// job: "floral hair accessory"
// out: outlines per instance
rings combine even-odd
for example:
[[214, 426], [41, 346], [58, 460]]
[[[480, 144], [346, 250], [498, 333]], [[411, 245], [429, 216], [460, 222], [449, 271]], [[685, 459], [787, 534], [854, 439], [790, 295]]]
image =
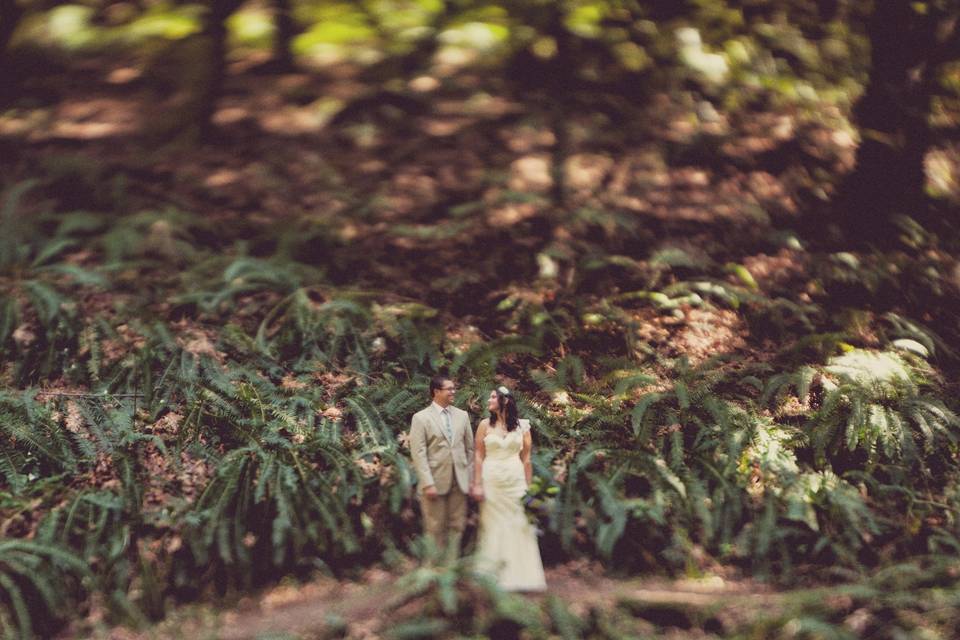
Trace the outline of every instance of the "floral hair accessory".
[[497, 389], [498, 392], [502, 395], [507, 396], [511, 396], [511, 393], [509, 389], [505, 386], [500, 385]]

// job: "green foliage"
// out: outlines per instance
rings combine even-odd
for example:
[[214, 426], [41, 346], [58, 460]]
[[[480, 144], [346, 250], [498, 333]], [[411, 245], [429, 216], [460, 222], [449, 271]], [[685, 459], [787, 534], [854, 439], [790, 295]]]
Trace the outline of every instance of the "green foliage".
[[[782, 578], [802, 559], [857, 568], [871, 559], [871, 539], [891, 540], [901, 550], [911, 535], [922, 534], [932, 549], [960, 547], [954, 514], [914, 482], [935, 483], [950, 468], [958, 419], [940, 398], [937, 375], [921, 355], [945, 352], [937, 338], [901, 317], [888, 317], [890, 351], [857, 350], [785, 373], [770, 364], [747, 367], [732, 359], [716, 358], [693, 366], [683, 358], [642, 363], [616, 354], [595, 331], [636, 331], [630, 311], [636, 300], [655, 304], [655, 298], [629, 295], [577, 305], [518, 295], [503, 299], [504, 324], [523, 330], [476, 342], [467, 349], [447, 343], [436, 310], [420, 304], [322, 286], [322, 273], [276, 259], [226, 258], [204, 260], [183, 249], [184, 261], [194, 265], [181, 280], [202, 285], [174, 301], [188, 324], [132, 322], [122, 330], [100, 316], [85, 318], [75, 341], [84, 360], [73, 378], [112, 392], [143, 391], [135, 414], [132, 401], [64, 399], [45, 405], [28, 394], [9, 393], [0, 401], [0, 437], [5, 438], [0, 476], [13, 493], [26, 495], [33, 477], [65, 472], [108, 473], [114, 485], [77, 491], [39, 523], [37, 541], [84, 558], [95, 558], [89, 590], [103, 592], [116, 620], [161, 615], [170, 590], [244, 588], [320, 566], [337, 571], [390, 550], [411, 548], [419, 526], [410, 507], [414, 477], [402, 441], [411, 414], [426, 402], [427, 377], [444, 368], [459, 381], [461, 402], [477, 408], [503, 371], [518, 372], [521, 410], [535, 422], [535, 474], [546, 498], [537, 516], [545, 552], [552, 557], [593, 556], [627, 570], [654, 568], [696, 575], [706, 554]], [[177, 496], [159, 512], [144, 508], [148, 450], [174, 461], [189, 451], [213, 469], [194, 497]], [[416, 596], [434, 598], [436, 614], [402, 622], [411, 635], [455, 628], [460, 616], [475, 616], [461, 596], [472, 577], [440, 578], [437, 574]], [[702, 303], [761, 309], [759, 294], [707, 279], [678, 281], [660, 288], [668, 301], [699, 295]], [[575, 623], [554, 605], [535, 622], [515, 617], [509, 605], [493, 604], [484, 624], [555, 630], [568, 637], [594, 623]], [[841, 334], [815, 334], [790, 357], [830, 352], [843, 343]], [[62, 233], [104, 233], [103, 221], [70, 215]], [[112, 260], [128, 267], [155, 257], [117, 250]], [[138, 344], [118, 358], [109, 356], [110, 345], [134, 335]], [[219, 332], [191, 322], [196, 318], [231, 318]], [[176, 413], [176, 430], [154, 432], [148, 426]], [[922, 473], [896, 480], [892, 465], [903, 465]], [[173, 234], [189, 247], [194, 236], [182, 226]], [[153, 557], [142, 550], [166, 547], [172, 539], [183, 542]], [[129, 223], [147, 236], [156, 221]], [[889, 516], [904, 506], [911, 516], [902, 523]], [[606, 349], [602, 357], [587, 350], [595, 343]], [[782, 330], [791, 332], [804, 323], [789, 321]]]
[[906, 340], [912, 340], [919, 343], [926, 350], [926, 354], [918, 352], [923, 358], [929, 356], [936, 359], [943, 359], [949, 361], [954, 361], [958, 358], [956, 352], [936, 333], [922, 324], [912, 319], [904, 317], [895, 313], [889, 312], [884, 314], [884, 318], [890, 325], [891, 338], [896, 338], [892, 342], [893, 346], [898, 346], [896, 339]]
[[911, 363], [905, 356], [893, 351], [880, 352], [856, 349], [830, 359], [824, 367], [802, 367], [794, 373], [777, 375], [771, 378], [761, 402], [777, 402], [783, 399], [785, 390], [792, 389], [801, 406], [816, 403], [808, 422], [814, 451], [822, 462], [827, 456], [837, 463], [845, 453], [862, 452], [866, 457], [866, 464], [871, 467], [881, 461], [907, 464], [926, 474], [938, 451], [947, 455], [956, 445], [960, 420], [934, 392], [936, 387], [926, 367], [916, 360]]
[[142, 525], [140, 488], [142, 480], [136, 476], [136, 471], [126, 459], [116, 464], [120, 486], [119, 490], [89, 490], [80, 492], [62, 507], [49, 513], [38, 526], [37, 539], [52, 548], [68, 550], [86, 561], [91, 577], [87, 589], [103, 594], [110, 611], [117, 619], [140, 624], [144, 621], [143, 613], [131, 602], [129, 594], [139, 573], [139, 562], [136, 538]]
[[67, 292], [77, 287], [103, 287], [107, 283], [99, 274], [64, 260], [64, 254], [77, 247], [76, 241], [63, 232], [48, 237], [41, 228], [42, 216], [21, 211], [21, 199], [36, 185], [33, 181], [25, 181], [10, 188], [0, 209], [0, 290], [0, 353], [15, 363], [15, 376], [19, 381], [35, 380], [67, 366], [76, 352], [79, 327], [76, 302]]
[[0, 398], [0, 476], [15, 495], [24, 489], [29, 477], [42, 477], [76, 469], [79, 460], [68, 433], [56, 422], [51, 410], [29, 395], [6, 392], [1, 392]]
[[[646, 393], [639, 398], [630, 414], [630, 418], [634, 436], [639, 444], [644, 445], [663, 435], [654, 432], [657, 426], [677, 425], [681, 427], [688, 424], [701, 428], [706, 425], [705, 420], [719, 421], [719, 427], [725, 427], [729, 415], [714, 388], [721, 380], [722, 374], [714, 368], [718, 361], [708, 361], [697, 367], [691, 367], [686, 359], [681, 358], [675, 365], [675, 375], [671, 390]], [[682, 452], [678, 451], [673, 457], [677, 460], [682, 459]]]
[[[310, 455], [292, 451], [287, 442], [276, 436], [268, 436], [260, 443], [231, 451], [219, 464], [215, 476], [196, 504], [193, 517], [189, 515], [191, 548], [197, 568], [208, 567], [214, 562], [223, 564], [232, 580], [247, 581], [271, 565], [283, 567], [312, 553], [334, 556], [358, 551], [352, 524], [346, 515], [344, 504], [359, 483], [347, 461], [320, 447]], [[313, 469], [313, 465], [321, 466], [323, 472]]]
[[410, 493], [413, 478], [409, 463], [400, 449], [398, 434], [418, 399], [408, 390], [389, 381], [361, 389], [341, 399], [347, 411], [342, 419], [321, 419], [314, 400], [285, 393], [282, 388], [236, 365], [225, 373], [212, 363], [200, 364], [199, 369], [184, 369], [193, 386], [186, 394], [192, 409], [183, 424], [193, 433], [219, 431], [218, 439], [233, 445], [218, 461], [215, 475], [185, 518], [194, 567], [221, 567], [233, 584], [250, 584], [278, 571], [308, 566], [316, 559], [338, 567], [348, 558], [371, 555], [394, 540], [384, 535], [389, 520], [397, 517]]
[[800, 590], [786, 595], [776, 607], [760, 614], [736, 630], [745, 637], [781, 637], [854, 638], [867, 637], [889, 640], [908, 637], [951, 638], [960, 619], [960, 592], [958, 588], [955, 560], [948, 558], [921, 557], [908, 563], [896, 564], [874, 573], [852, 585]]
[[[753, 270], [749, 259], [769, 246], [767, 203], [738, 206], [721, 225], [664, 213], [662, 195], [707, 210], [695, 180], [670, 162], [749, 169], [750, 180], [704, 171], [735, 189], [766, 181], [807, 128], [835, 118], [846, 133], [844, 93], [855, 88], [865, 58], [855, 27], [815, 3], [462, 2], [309, 3], [295, 6], [304, 30], [296, 49], [360, 42], [410, 54], [383, 87], [403, 86], [460, 47], [510, 64], [505, 112], [481, 73], [469, 89], [465, 111], [482, 116], [451, 135], [429, 135], [431, 148], [519, 132], [508, 153], [551, 153], [551, 193], [524, 193], [500, 169], [514, 158], [496, 152], [495, 169], [459, 189], [459, 161], [413, 178], [429, 192], [429, 210], [363, 192], [322, 161], [324, 197], [302, 199], [273, 230], [255, 216], [238, 215], [236, 228], [163, 205], [133, 212], [123, 175], [79, 155], [48, 160], [46, 181], [13, 183], [0, 206], [0, 361], [0, 494], [20, 511], [0, 522], [37, 546], [0, 546], [0, 624], [25, 636], [44, 612], [103, 597], [116, 621], [163, 615], [166, 600], [268, 583], [286, 574], [343, 573], [392, 551], [414, 549], [418, 530], [405, 435], [410, 415], [426, 402], [427, 379], [440, 371], [458, 379], [460, 403], [479, 418], [491, 386], [507, 382], [534, 425], [535, 513], [548, 559], [595, 558], [616, 569], [700, 574], [717, 559], [782, 579], [799, 563], [848, 570], [897, 559], [923, 548], [942, 554], [960, 551], [956, 402], [945, 385], [956, 362], [949, 321], [924, 319], [928, 297], [949, 311], [952, 261], [918, 222], [901, 220], [904, 242], [914, 253], [811, 256], [808, 282], [781, 285], [778, 271]], [[579, 620], [556, 597], [531, 610], [461, 565], [413, 572], [401, 586], [419, 609], [389, 630], [399, 638], [449, 634], [613, 637], [599, 613]], [[200, 4], [175, 9], [119, 7], [124, 26], [91, 26], [94, 8], [65, 8], [80, 41], [93, 35], [181, 38], [197, 29]], [[716, 306], [749, 325], [747, 353], [695, 363], [660, 356], [684, 351], [679, 334]], [[150, 54], [143, 80], [168, 87], [174, 100], [209, 70], [195, 62], [211, 42], [207, 35]], [[758, 131], [741, 150], [743, 123], [769, 103], [785, 105], [786, 140]], [[355, 163], [381, 183], [401, 187], [410, 158], [403, 144], [397, 155]], [[572, 189], [565, 163], [582, 150], [600, 156], [597, 188]], [[804, 608], [783, 635], [841, 634], [837, 620]], [[394, 130], [362, 118], [333, 135], [378, 147]], [[263, 46], [267, 27], [260, 8], [229, 21], [246, 45]], [[434, 94], [459, 101], [456, 76], [442, 75], [439, 92], [412, 101], [426, 113]], [[670, 128], [666, 150], [654, 148], [641, 124], [651, 117]], [[414, 127], [448, 120], [450, 102], [431, 115], [382, 119]], [[28, 385], [95, 392], [96, 398], [47, 399]], [[315, 113], [315, 85], [296, 79], [287, 90]], [[650, 94], [677, 98], [667, 110], [636, 117]], [[790, 160], [784, 181], [830, 183]], [[265, 169], [272, 189], [313, 173], [305, 164], [283, 178]], [[523, 214], [508, 227], [488, 214], [502, 205]], [[44, 184], [63, 210], [52, 213], [34, 193]], [[643, 132], [643, 153], [614, 158]], [[468, 244], [484, 257], [457, 265]], [[367, 72], [392, 73], [390, 56]], [[361, 158], [350, 152], [336, 162], [344, 168]], [[804, 204], [795, 193], [769, 199]], [[20, 517], [38, 499], [36, 517]], [[883, 352], [849, 346], [885, 344]]]
[[[585, 379], [585, 366], [583, 360], [579, 356], [571, 354], [561, 359], [557, 364], [554, 371], [550, 373], [540, 370], [531, 371], [531, 377], [544, 392], [554, 394], [576, 389], [582, 385]], [[640, 384], [649, 378], [639, 374], [631, 377], [624, 377], [618, 385], [618, 394], [623, 393], [633, 383]]]
[[537, 354], [541, 352], [540, 341], [533, 337], [518, 335], [512, 335], [475, 345], [455, 358], [450, 367], [450, 376], [462, 376], [464, 371], [470, 371], [485, 379], [490, 379], [498, 363], [504, 356], [518, 354]]
[[23, 261], [25, 250], [29, 250], [29, 245], [23, 247], [20, 243], [29, 233], [25, 216], [19, 216], [17, 211], [20, 199], [35, 185], [35, 181], [26, 181], [13, 186], [5, 195], [0, 213], [0, 223], [4, 232], [3, 239], [0, 243], [0, 266], [6, 270]]
[[[278, 260], [268, 260], [245, 256], [241, 256], [228, 261], [224, 258], [213, 258], [198, 265], [183, 277], [190, 285], [189, 292], [176, 298], [176, 304], [194, 304], [203, 312], [212, 313], [224, 310], [239, 298], [266, 291], [284, 295], [281, 305], [288, 302], [286, 297], [294, 294], [304, 284], [312, 284], [320, 280], [319, 272], [304, 265]], [[267, 315], [267, 319], [285, 307], [277, 305]]]
[[171, 208], [159, 211], [144, 211], [113, 220], [87, 213], [67, 215], [61, 226], [86, 233], [97, 232], [93, 239], [93, 246], [101, 253], [106, 266], [115, 271], [122, 269], [139, 269], [167, 264], [192, 265], [203, 258], [196, 245], [201, 241], [219, 237], [212, 225], [187, 213]]
[[29, 639], [41, 635], [49, 635], [56, 629], [56, 625], [75, 604], [77, 592], [81, 582], [89, 573], [86, 565], [81, 559], [59, 547], [32, 541], [18, 540], [0, 540], [0, 629], [5, 637]]
[[[592, 442], [624, 442], [619, 448], [593, 444], [583, 448], [560, 472], [564, 479], [550, 519], [549, 534], [569, 553], [589, 551], [603, 558], [631, 559], [638, 567], [653, 565], [685, 571], [697, 571], [690, 564], [698, 549], [747, 562], [758, 571], [788, 576], [796, 559], [819, 558], [858, 567], [871, 539], [889, 530], [889, 523], [874, 511], [852, 482], [827, 469], [811, 469], [803, 460], [817, 450], [805, 431], [779, 424], [743, 406], [747, 399], [726, 397], [731, 382], [719, 360], [692, 367], [681, 360], [674, 365], [672, 387], [638, 396], [631, 412], [624, 412], [616, 400], [582, 394], [575, 395], [592, 409], [587, 416], [571, 411], [578, 419], [576, 432]], [[764, 404], [787, 385], [811, 392], [815, 371], [810, 366], [788, 376], [774, 376], [763, 399]], [[638, 374], [619, 374], [614, 398], [622, 397]], [[833, 361], [836, 372], [854, 362], [848, 358]]]
[[465, 559], [446, 567], [422, 567], [411, 572], [398, 582], [399, 593], [386, 607], [389, 612], [408, 611], [410, 602], [419, 601], [416, 617], [397, 615], [390, 622], [390, 638], [417, 638], [436, 637], [449, 630], [485, 637], [497, 637], [512, 630], [514, 634], [523, 631], [536, 637], [543, 637], [546, 631], [541, 614], [518, 595], [502, 592], [491, 577], [474, 571], [469, 560]]

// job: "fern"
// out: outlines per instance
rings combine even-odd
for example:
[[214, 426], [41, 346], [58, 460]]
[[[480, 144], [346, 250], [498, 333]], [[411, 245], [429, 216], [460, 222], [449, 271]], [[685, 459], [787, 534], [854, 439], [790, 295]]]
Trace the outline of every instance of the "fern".
[[361, 437], [363, 448], [383, 446], [392, 440], [392, 434], [374, 405], [362, 397], [348, 397], [346, 402], [356, 420], [357, 429]]
[[0, 269], [6, 270], [22, 261], [24, 257], [24, 251], [30, 248], [26, 243], [31, 239], [30, 217], [17, 215], [20, 201], [26, 193], [36, 186], [37, 182], [33, 180], [27, 180], [16, 184], [4, 194], [2, 207], [0, 207], [0, 259]]
[[745, 302], [755, 302], [759, 300], [758, 296], [741, 287], [735, 287], [721, 280], [698, 280], [694, 281], [681, 281], [663, 288], [662, 293], [672, 301], [671, 307], [677, 303], [684, 303], [699, 306], [706, 301], [714, 300], [729, 308], [736, 310]]
[[[802, 367], [795, 372], [780, 374], [771, 378], [761, 399], [764, 404], [774, 403], [792, 388], [803, 404], [811, 405], [814, 390], [822, 396], [808, 419], [815, 451], [819, 460], [840, 454], [841, 449], [864, 452], [870, 466], [882, 460], [919, 464], [922, 456], [931, 454], [939, 442], [955, 443], [960, 432], [960, 420], [942, 401], [922, 390], [931, 383], [922, 379], [923, 370], [911, 365], [896, 353], [855, 350], [832, 359], [822, 368]], [[814, 380], [819, 380], [818, 388], [814, 389]], [[922, 443], [923, 451], [919, 448], [918, 441]]]
[[208, 262], [199, 264], [183, 276], [190, 286], [185, 287], [190, 293], [176, 296], [173, 301], [177, 304], [186, 305], [191, 304], [208, 313], [217, 313], [223, 311], [227, 304], [240, 296], [268, 290], [286, 296], [267, 316], [277, 313], [290, 303], [290, 296], [305, 283], [317, 282], [320, 278], [319, 272], [304, 265], [281, 259], [267, 260], [240, 255], [224, 265], [224, 259], [215, 258]]
[[[100, 275], [72, 264], [54, 261], [75, 244], [71, 238], [57, 235], [50, 237], [44, 234], [40, 222], [44, 214], [25, 216], [18, 211], [20, 201], [27, 192], [35, 186], [35, 181], [26, 181], [14, 185], [5, 196], [0, 212], [0, 276], [7, 280], [0, 323], [0, 346], [9, 337], [16, 323], [31, 314], [36, 314], [41, 335], [37, 336], [33, 349], [22, 355], [32, 359], [52, 361], [53, 351], [64, 347], [57, 341], [75, 339], [75, 328], [71, 326], [70, 311], [76, 304], [57, 290], [66, 288], [66, 282], [73, 286], [102, 286], [107, 283]], [[40, 374], [48, 373], [52, 368], [52, 363], [41, 369]], [[26, 303], [25, 308], [20, 308], [21, 301]], [[42, 357], [42, 349], [48, 350]]]
[[423, 322], [418, 322], [411, 318], [399, 318], [396, 324], [396, 330], [392, 332], [389, 325], [383, 328], [388, 334], [392, 336], [399, 346], [397, 360], [410, 371], [415, 371], [425, 367], [435, 370], [439, 368], [441, 360], [441, 356], [437, 347], [440, 340], [440, 333], [437, 328]]
[[596, 526], [595, 535], [595, 544], [601, 557], [609, 560], [613, 555], [616, 544], [622, 536], [626, 526], [628, 515], [627, 505], [619, 498], [614, 487], [617, 480], [617, 474], [612, 478], [608, 479], [595, 475], [590, 475], [596, 492], [602, 517]]
[[63, 428], [54, 422], [52, 413], [48, 407], [38, 404], [30, 394], [19, 394], [8, 392], [0, 392], [0, 439], [7, 439], [13, 446], [4, 447], [6, 453], [7, 469], [16, 474], [21, 474], [30, 460], [35, 460], [43, 474], [59, 471], [75, 470], [77, 463], [77, 457], [69, 437]]
[[420, 567], [403, 576], [397, 583], [398, 595], [386, 603], [384, 607], [389, 618], [388, 626], [391, 637], [436, 637], [449, 629], [479, 637], [503, 637], [503, 625], [518, 632], [522, 630], [534, 637], [546, 637], [546, 630], [541, 620], [539, 611], [518, 595], [501, 591], [490, 576], [475, 571], [467, 558], [443, 567]]
[[403, 388], [388, 387], [386, 397], [381, 396], [376, 399], [377, 405], [382, 407], [381, 411], [388, 421], [395, 425], [401, 425], [404, 419], [413, 413], [415, 408], [419, 407], [423, 403], [422, 399], [426, 394], [416, 394], [411, 390]]
[[547, 597], [546, 604], [548, 612], [554, 628], [563, 640], [577, 640], [582, 637], [585, 625], [577, 616], [571, 614], [562, 601], [557, 595], [552, 594]]
[[488, 374], [495, 369], [497, 364], [504, 356], [523, 353], [536, 355], [541, 353], [542, 349], [537, 339], [523, 336], [508, 336], [492, 341], [475, 345], [456, 358], [450, 366], [450, 375], [455, 377], [462, 370], [474, 371], [479, 373], [484, 372]]
[[931, 454], [941, 439], [945, 439], [952, 444], [957, 444], [957, 431], [960, 426], [960, 417], [946, 406], [940, 399], [928, 396], [920, 396], [906, 399], [902, 406], [902, 411], [910, 423], [916, 426], [920, 433], [924, 443], [925, 452]]
[[883, 319], [890, 325], [893, 336], [897, 338], [914, 340], [922, 344], [931, 357], [937, 358], [942, 355], [947, 360], [955, 361], [958, 357], [957, 352], [950, 347], [948, 343], [935, 332], [917, 321], [909, 319], [892, 312], [889, 312], [883, 315]]
[[784, 372], [771, 377], [768, 381], [759, 400], [760, 405], [766, 405], [779, 402], [781, 398], [793, 388], [797, 396], [802, 402], [807, 400], [813, 380], [816, 374], [816, 368], [805, 366], [793, 372]]
[[585, 382], [585, 366], [583, 360], [577, 355], [567, 355], [558, 362], [551, 373], [540, 370], [534, 370], [530, 373], [532, 378], [542, 390], [552, 394], [580, 388]]
[[81, 580], [89, 575], [88, 567], [80, 558], [61, 548], [37, 542], [14, 540], [0, 541], [0, 627], [5, 637], [32, 638], [37, 634], [50, 635], [75, 601]]
[[[348, 508], [354, 499], [363, 495], [363, 480], [341, 442], [316, 438], [306, 441], [299, 447], [281, 433], [291, 428], [292, 414], [275, 406], [279, 399], [263, 381], [238, 385], [239, 415], [241, 424], [257, 427], [248, 432], [248, 445], [231, 450], [220, 462], [215, 476], [194, 506], [193, 527], [190, 539], [195, 561], [201, 566], [213, 559], [225, 566], [239, 580], [248, 581], [267, 568], [260, 559], [265, 552], [273, 567], [288, 567], [313, 553], [333, 557], [357, 552], [359, 548]], [[377, 430], [376, 437], [383, 438], [383, 430]], [[270, 413], [281, 418], [267, 419]]]

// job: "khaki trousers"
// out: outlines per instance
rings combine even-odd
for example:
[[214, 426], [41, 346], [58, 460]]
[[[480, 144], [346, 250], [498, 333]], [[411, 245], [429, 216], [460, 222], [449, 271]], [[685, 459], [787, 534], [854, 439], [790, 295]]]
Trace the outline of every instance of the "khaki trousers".
[[420, 502], [425, 531], [432, 540], [443, 561], [448, 562], [454, 561], [459, 557], [461, 542], [466, 523], [467, 507], [467, 498], [455, 480], [447, 494], [431, 498], [421, 495]]

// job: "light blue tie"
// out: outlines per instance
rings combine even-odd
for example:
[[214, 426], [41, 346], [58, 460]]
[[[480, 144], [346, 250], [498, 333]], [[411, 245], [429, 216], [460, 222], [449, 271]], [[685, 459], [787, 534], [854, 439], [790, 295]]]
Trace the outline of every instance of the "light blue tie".
[[450, 417], [450, 412], [445, 407], [442, 412], [444, 418], [444, 422], [445, 430], [448, 441], [452, 442], [452, 431]]

